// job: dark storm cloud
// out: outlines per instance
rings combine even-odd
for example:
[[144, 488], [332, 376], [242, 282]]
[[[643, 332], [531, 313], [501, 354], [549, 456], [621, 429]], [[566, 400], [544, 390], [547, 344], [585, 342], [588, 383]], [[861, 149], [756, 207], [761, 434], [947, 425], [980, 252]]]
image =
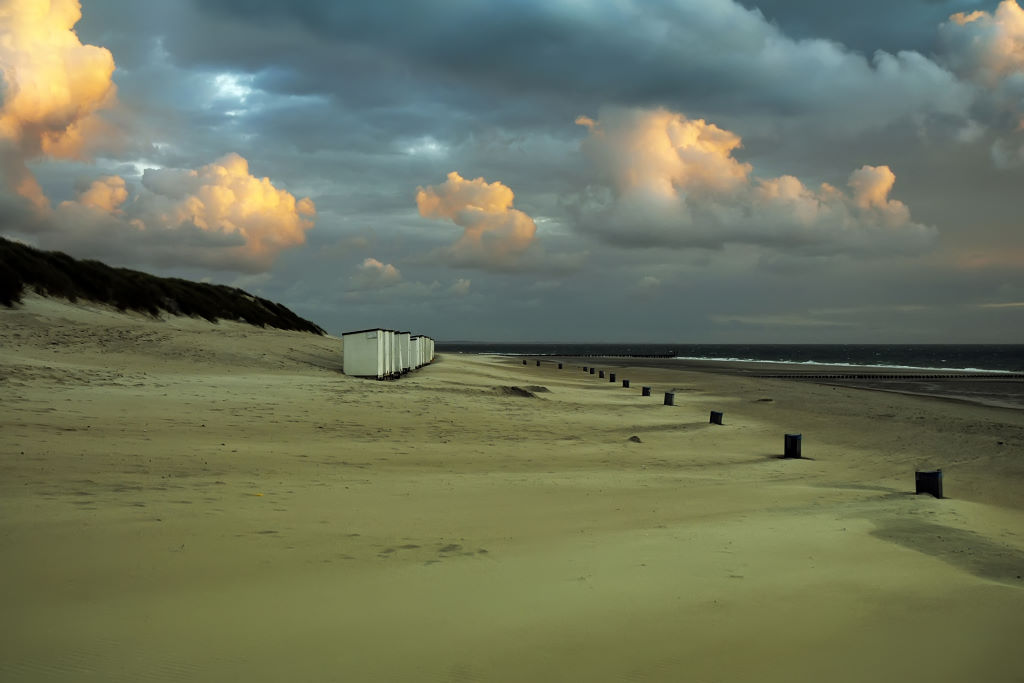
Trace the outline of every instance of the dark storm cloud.
[[853, 3], [812, 0], [741, 0], [745, 6], [758, 9], [784, 32], [795, 39], [827, 38], [869, 55], [879, 49], [892, 53], [902, 50], [912, 50], [931, 55], [936, 49], [936, 27], [954, 13], [982, 8], [988, 4], [980, 0], [904, 0], [898, 3], [887, 0], [863, 0]]
[[[525, 97], [546, 104], [523, 111], [523, 123], [565, 120], [576, 108], [610, 103], [673, 106], [691, 111], [738, 115], [749, 110], [808, 118], [827, 112], [841, 119], [845, 127], [871, 126], [914, 112], [962, 112], [967, 96], [948, 72], [916, 52], [861, 55], [833, 42], [819, 40], [793, 41], [756, 11], [731, 2], [655, 3], [369, 3], [309, 2], [286, 4], [216, 0], [198, 5], [207, 20], [169, 37], [166, 45], [176, 61], [186, 66], [242, 69], [252, 73], [283, 65], [300, 73], [294, 92], [311, 92], [310, 74], [319, 74], [320, 87], [350, 106], [382, 106], [402, 101], [431, 100], [480, 115], [505, 109]], [[289, 91], [289, 81], [278, 73], [266, 85]]]

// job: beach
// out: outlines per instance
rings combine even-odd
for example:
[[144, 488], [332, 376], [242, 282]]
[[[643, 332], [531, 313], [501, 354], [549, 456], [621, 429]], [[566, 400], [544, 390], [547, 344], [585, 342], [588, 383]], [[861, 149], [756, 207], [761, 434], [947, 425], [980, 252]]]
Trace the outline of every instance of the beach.
[[[436, 362], [393, 382], [345, 377], [338, 338], [169, 316], [161, 320], [29, 295], [21, 309], [0, 309], [0, 679], [7, 681], [345, 680], [350, 681], [866, 681], [1022, 681], [1024, 612], [1024, 412], [1012, 406], [811, 382], [619, 359], [523, 363], [518, 358], [442, 353]], [[946, 499], [914, 495], [914, 469], [943, 469]], [[785, 433], [802, 433], [804, 459], [781, 459]], [[591, 364], [618, 375], [615, 384], [580, 371]], [[708, 424], [711, 409], [724, 412], [724, 425]], [[675, 406], [662, 405], [665, 391], [675, 391]]]

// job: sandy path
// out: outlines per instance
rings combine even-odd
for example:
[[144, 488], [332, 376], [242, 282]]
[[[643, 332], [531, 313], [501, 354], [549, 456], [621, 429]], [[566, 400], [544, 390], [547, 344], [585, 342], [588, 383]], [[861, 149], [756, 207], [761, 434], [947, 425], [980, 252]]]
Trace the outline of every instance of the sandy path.
[[[1024, 413], [885, 393], [658, 369], [616, 369], [635, 382], [630, 390], [567, 370], [452, 354], [400, 381], [385, 383], [343, 377], [337, 339], [180, 319], [163, 322], [33, 298], [22, 311], [0, 310], [0, 402], [0, 679], [13, 681], [244, 680], [461, 681], [588, 680], [599, 681], [1022, 680], [1024, 617]], [[911, 496], [915, 465], [943, 466], [949, 500]], [[802, 431], [806, 461], [780, 461], [783, 432]], [[505, 395], [508, 386], [544, 386], [535, 399]], [[676, 407], [663, 407], [659, 391], [678, 388]], [[708, 409], [724, 410], [726, 426], [707, 425]], [[657, 387], [651, 399], [638, 396], [641, 382]]]

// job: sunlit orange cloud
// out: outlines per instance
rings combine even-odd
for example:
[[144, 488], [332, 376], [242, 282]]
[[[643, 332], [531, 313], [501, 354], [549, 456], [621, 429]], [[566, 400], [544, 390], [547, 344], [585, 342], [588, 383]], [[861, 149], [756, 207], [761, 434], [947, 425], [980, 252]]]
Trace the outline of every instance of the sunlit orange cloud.
[[198, 169], [148, 169], [143, 176], [143, 188], [131, 199], [123, 178], [110, 176], [95, 180], [76, 200], [62, 202], [58, 208], [58, 226], [70, 237], [83, 230], [87, 218], [95, 222], [100, 214], [106, 216], [108, 229], [90, 236], [96, 242], [122, 240], [141, 244], [162, 240], [175, 233], [200, 232], [215, 238], [201, 245], [183, 246], [165, 259], [173, 262], [209, 264], [249, 271], [267, 269], [281, 251], [305, 242], [305, 233], [314, 226], [315, 204], [308, 198], [296, 199], [291, 193], [275, 187], [269, 178], [250, 175], [247, 159], [232, 153]]
[[980, 92], [986, 99], [986, 107], [993, 111], [993, 128], [1002, 134], [992, 143], [990, 154], [996, 167], [1004, 169], [1024, 166], [1024, 139], [1021, 135], [1021, 114], [1024, 102], [1021, 98], [1021, 84], [1024, 80], [1024, 11], [1016, 0], [1003, 0], [993, 12], [983, 11], [961, 12], [950, 16], [950, 20], [940, 26], [940, 36], [943, 42], [943, 56], [960, 77], [980, 86]]
[[0, 71], [3, 81], [3, 101], [0, 107], [0, 140], [5, 141], [4, 154], [12, 156], [4, 162], [5, 185], [40, 208], [48, 207], [48, 202], [23, 162], [42, 155], [57, 158], [81, 158], [88, 150], [90, 144], [106, 130], [106, 124], [95, 114], [114, 103], [117, 89], [111, 78], [115, 68], [113, 56], [106, 48], [81, 44], [73, 28], [82, 16], [79, 0], [0, 0]]
[[159, 251], [159, 264], [193, 263], [251, 271], [267, 269], [281, 250], [303, 243], [316, 212], [313, 202], [275, 187], [269, 178], [250, 175], [247, 159], [233, 153], [197, 169], [148, 169], [143, 176], [143, 188], [133, 196], [125, 180], [117, 176], [99, 177], [74, 200], [61, 202], [55, 213], [26, 164], [32, 158], [79, 159], [106, 142], [110, 132], [98, 112], [115, 104], [114, 59], [106, 48], [82, 44], [73, 29], [82, 16], [79, 0], [0, 0], [0, 66], [3, 100], [0, 109], [0, 168], [5, 188], [30, 201], [41, 220], [28, 221], [50, 247], [74, 244], [89, 252], [127, 254], [140, 261]]
[[1024, 71], [1024, 11], [1015, 0], [1003, 0], [992, 14], [986, 11], [961, 12], [951, 15], [950, 22], [941, 27], [944, 38], [951, 43], [959, 68], [967, 74], [991, 85], [998, 79]]
[[425, 218], [448, 219], [464, 229], [463, 234], [444, 254], [452, 264], [479, 267], [512, 267], [534, 243], [537, 226], [530, 216], [512, 207], [515, 193], [499, 181], [488, 183], [481, 177], [469, 181], [454, 171], [448, 174], [446, 181], [437, 186], [418, 187], [416, 197], [419, 214]]
[[304, 243], [306, 231], [313, 227], [312, 217], [316, 214], [314, 203], [309, 198], [297, 199], [289, 192], [275, 188], [268, 177], [258, 178], [250, 174], [247, 160], [234, 152], [196, 170], [180, 171], [148, 170], [143, 181], [147, 188], [160, 187], [164, 197], [185, 196], [169, 209], [142, 219], [147, 226], [155, 223], [159, 228], [190, 223], [205, 231], [237, 234], [245, 239], [247, 249], [257, 255], [275, 254], [282, 249]]
[[90, 207], [113, 214], [122, 213], [120, 208], [127, 200], [129, 195], [125, 180], [118, 176], [105, 176], [93, 181], [88, 188], [79, 195], [77, 202], [83, 206]]
[[390, 287], [402, 281], [402, 276], [399, 270], [392, 264], [386, 264], [375, 258], [367, 257], [360, 265], [350, 279], [351, 288], [356, 290], [379, 289]]
[[599, 121], [581, 115], [575, 122], [590, 129], [591, 134], [583, 144], [583, 151], [614, 172], [616, 185], [625, 193], [639, 193], [655, 197], [672, 198], [682, 191], [707, 190], [722, 193], [745, 183], [752, 166], [736, 161], [731, 154], [741, 146], [740, 136], [700, 119], [694, 120], [662, 108], [652, 110], [624, 109], [604, 112]]
[[663, 109], [631, 109], [603, 107], [597, 120], [581, 115], [576, 121], [590, 131], [580, 147], [610, 183], [613, 194], [611, 200], [591, 191], [594, 201], [582, 200], [579, 213], [581, 225], [595, 230], [619, 244], [639, 246], [678, 245], [717, 246], [728, 242], [762, 244], [785, 243], [866, 248], [923, 248], [931, 241], [935, 230], [912, 222], [907, 206], [889, 197], [897, 177], [887, 165], [863, 166], [849, 174], [847, 192], [825, 183], [814, 190], [792, 175], [757, 179], [751, 165], [732, 157], [741, 146], [741, 136], [706, 121]]

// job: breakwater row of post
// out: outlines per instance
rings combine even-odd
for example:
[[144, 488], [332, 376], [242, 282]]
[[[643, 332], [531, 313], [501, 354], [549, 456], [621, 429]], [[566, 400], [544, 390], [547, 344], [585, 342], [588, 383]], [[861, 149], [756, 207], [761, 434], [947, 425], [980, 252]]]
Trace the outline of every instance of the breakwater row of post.
[[[943, 498], [943, 484], [942, 469], [926, 471], [920, 470], [915, 471], [915, 493], [932, 495], [937, 498]], [[803, 442], [801, 433], [784, 433], [783, 438], [783, 452], [779, 457], [785, 459], [800, 459], [804, 458], [802, 448]], [[607, 379], [612, 385], [621, 382], [622, 388], [631, 388], [631, 381], [627, 378], [618, 379], [616, 372], [587, 365], [575, 366], [591, 377], [601, 380]], [[725, 426], [724, 411], [709, 410], [709, 424]], [[675, 391], [664, 392], [663, 406], [675, 406]], [[549, 365], [557, 365], [557, 370], [564, 370], [566, 361], [545, 361]], [[641, 386], [641, 396], [652, 396], [652, 386]], [[542, 367], [542, 361], [534, 358], [532, 365]], [[763, 376], [767, 378], [800, 378], [799, 374], [792, 377], [781, 377]], [[522, 359], [523, 366], [531, 366], [530, 360]]]

